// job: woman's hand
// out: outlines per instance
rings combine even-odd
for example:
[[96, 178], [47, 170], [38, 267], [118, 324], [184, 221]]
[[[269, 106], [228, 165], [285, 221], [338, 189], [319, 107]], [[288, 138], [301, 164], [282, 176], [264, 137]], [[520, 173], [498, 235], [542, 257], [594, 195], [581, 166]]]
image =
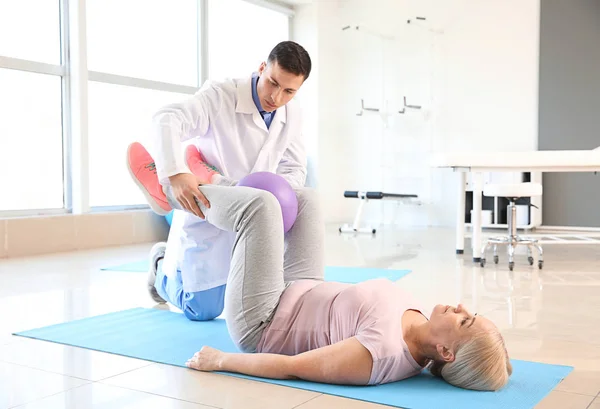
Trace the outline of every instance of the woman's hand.
[[195, 353], [193, 357], [186, 362], [186, 366], [193, 369], [203, 371], [216, 371], [221, 369], [222, 361], [225, 353], [219, 350], [206, 346], [204, 346], [199, 352]]

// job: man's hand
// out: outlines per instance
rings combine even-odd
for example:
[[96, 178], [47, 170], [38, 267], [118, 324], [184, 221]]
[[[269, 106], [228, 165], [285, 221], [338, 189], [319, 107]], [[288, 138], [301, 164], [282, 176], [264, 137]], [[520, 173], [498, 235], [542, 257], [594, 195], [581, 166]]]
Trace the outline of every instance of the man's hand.
[[210, 208], [210, 204], [206, 198], [198, 188], [200, 184], [197, 177], [190, 173], [182, 173], [169, 177], [169, 179], [174, 197], [185, 210], [203, 219], [205, 218], [196, 201], [196, 200], [208, 208]]

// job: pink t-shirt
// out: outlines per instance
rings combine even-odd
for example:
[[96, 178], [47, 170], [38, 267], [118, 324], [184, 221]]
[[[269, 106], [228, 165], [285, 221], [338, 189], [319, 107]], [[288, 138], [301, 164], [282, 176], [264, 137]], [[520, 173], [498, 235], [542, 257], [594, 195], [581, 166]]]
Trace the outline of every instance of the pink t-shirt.
[[404, 312], [409, 309], [419, 311], [429, 319], [429, 312], [415, 302], [412, 297], [391, 281], [383, 278], [370, 280], [356, 284], [303, 280], [293, 283], [284, 291], [274, 317], [264, 332], [257, 348], [258, 352], [294, 355], [314, 349], [330, 345], [354, 336], [371, 353], [373, 364], [369, 384], [377, 384], [393, 382], [416, 375], [423, 369], [412, 357], [404, 340], [401, 319]]

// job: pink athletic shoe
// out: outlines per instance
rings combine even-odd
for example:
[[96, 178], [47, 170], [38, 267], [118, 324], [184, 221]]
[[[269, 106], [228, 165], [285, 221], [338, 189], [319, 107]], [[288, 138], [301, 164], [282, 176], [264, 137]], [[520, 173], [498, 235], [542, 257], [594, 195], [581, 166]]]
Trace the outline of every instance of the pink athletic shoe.
[[211, 184], [213, 176], [220, 173], [215, 167], [208, 164], [205, 158], [199, 150], [193, 145], [189, 145], [185, 151], [185, 158], [186, 164], [192, 173], [199, 178], [199, 182], [202, 184]]
[[127, 152], [127, 164], [131, 176], [141, 190], [152, 210], [156, 213], [163, 216], [169, 213], [172, 209], [168, 202], [157, 177], [156, 167], [153, 159], [146, 149], [139, 142], [135, 142], [129, 145]]

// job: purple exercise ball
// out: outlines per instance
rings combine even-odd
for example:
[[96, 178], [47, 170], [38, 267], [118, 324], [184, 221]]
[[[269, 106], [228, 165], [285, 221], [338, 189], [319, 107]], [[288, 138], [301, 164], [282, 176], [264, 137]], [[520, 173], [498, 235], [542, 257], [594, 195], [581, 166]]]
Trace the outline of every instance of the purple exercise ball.
[[269, 172], [257, 172], [248, 175], [239, 181], [238, 186], [250, 187], [263, 190], [268, 191], [274, 195], [281, 206], [284, 226], [284, 232], [288, 232], [291, 228], [296, 220], [298, 209], [298, 205], [296, 193], [288, 182], [282, 177], [276, 174]]

